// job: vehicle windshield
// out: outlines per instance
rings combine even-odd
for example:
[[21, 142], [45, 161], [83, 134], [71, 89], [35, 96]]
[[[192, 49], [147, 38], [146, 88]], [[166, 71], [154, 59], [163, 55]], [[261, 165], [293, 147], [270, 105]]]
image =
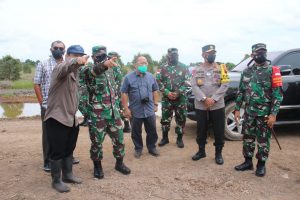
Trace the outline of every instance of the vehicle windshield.
[[[236, 65], [231, 71], [237, 72], [241, 72], [246, 68], [248, 63], [249, 63], [252, 58], [250, 57], [245, 60]], [[267, 55], [267, 59], [271, 61], [272, 63], [273, 61], [276, 57], [282, 53], [282, 51], [277, 51], [279, 52], [268, 52]]]

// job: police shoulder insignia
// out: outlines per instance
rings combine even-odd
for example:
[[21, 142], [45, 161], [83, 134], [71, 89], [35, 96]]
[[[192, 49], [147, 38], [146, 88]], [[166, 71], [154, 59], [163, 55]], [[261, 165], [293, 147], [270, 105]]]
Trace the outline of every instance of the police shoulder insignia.
[[221, 84], [226, 83], [228, 83], [230, 80], [227, 72], [228, 72], [227, 68], [225, 64], [221, 64], [220, 68], [221, 66], [221, 82], [220, 80]]

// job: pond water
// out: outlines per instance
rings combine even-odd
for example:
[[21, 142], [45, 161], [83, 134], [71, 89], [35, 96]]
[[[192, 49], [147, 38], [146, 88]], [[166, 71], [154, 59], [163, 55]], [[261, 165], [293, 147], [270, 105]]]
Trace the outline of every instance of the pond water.
[[[1, 103], [0, 106], [0, 118], [13, 118], [26, 117], [30, 117], [40, 115], [40, 105], [37, 103]], [[159, 106], [158, 111], [156, 114], [157, 116], [161, 116], [161, 108], [159, 103]], [[80, 117], [82, 115], [80, 111], [77, 111], [76, 116]]]

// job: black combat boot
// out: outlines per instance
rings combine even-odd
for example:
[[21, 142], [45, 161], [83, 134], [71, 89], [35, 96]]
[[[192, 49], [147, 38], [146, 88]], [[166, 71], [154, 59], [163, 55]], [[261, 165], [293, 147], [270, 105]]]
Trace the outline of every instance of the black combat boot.
[[184, 144], [182, 139], [183, 135], [182, 134], [178, 134], [176, 143], [178, 148], [184, 148]]
[[192, 160], [196, 161], [202, 158], [206, 157], [205, 146], [206, 145], [201, 146], [203, 145], [200, 146], [199, 144], [199, 149], [197, 153], [192, 157]]
[[72, 163], [75, 164], [79, 164], [80, 162], [80, 160], [76, 158], [72, 155]]
[[74, 175], [72, 170], [73, 166], [73, 156], [71, 155], [62, 160], [62, 180], [67, 183], [72, 183], [81, 184], [82, 182], [82, 180]]
[[261, 177], [265, 176], [266, 172], [265, 163], [266, 162], [258, 160], [257, 167], [255, 174], [256, 176]]
[[221, 165], [223, 165], [224, 161], [222, 155], [222, 148], [224, 147], [216, 147], [215, 150], [215, 160], [216, 164]]
[[59, 192], [69, 192], [70, 190], [70, 188], [63, 182], [61, 178], [62, 165], [62, 161], [61, 159], [59, 160], [52, 160], [51, 163], [51, 171], [52, 183], [52, 187]]
[[104, 175], [102, 167], [101, 161], [93, 161], [94, 167], [94, 177], [100, 179], [104, 178]]
[[253, 168], [252, 158], [250, 158], [246, 157], [245, 160], [245, 162], [239, 165], [235, 166], [235, 170], [239, 171], [252, 170]]
[[130, 124], [128, 120], [124, 120], [124, 127], [123, 132], [128, 133], [132, 132], [131, 131], [131, 129]]
[[127, 175], [131, 173], [131, 171], [123, 162], [123, 158], [118, 158], [116, 161], [115, 169], [125, 175]]
[[169, 143], [168, 132], [169, 131], [163, 131], [163, 135], [162, 133], [163, 138], [161, 140], [158, 145], [161, 146], [163, 146]]

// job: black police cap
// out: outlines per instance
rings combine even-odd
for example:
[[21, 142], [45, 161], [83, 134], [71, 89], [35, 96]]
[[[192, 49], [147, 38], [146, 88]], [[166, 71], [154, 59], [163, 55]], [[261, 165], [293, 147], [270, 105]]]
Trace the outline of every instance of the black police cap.
[[204, 52], [217, 51], [215, 49], [215, 45], [211, 44], [210, 45], [206, 45], [202, 47], [202, 52]]

